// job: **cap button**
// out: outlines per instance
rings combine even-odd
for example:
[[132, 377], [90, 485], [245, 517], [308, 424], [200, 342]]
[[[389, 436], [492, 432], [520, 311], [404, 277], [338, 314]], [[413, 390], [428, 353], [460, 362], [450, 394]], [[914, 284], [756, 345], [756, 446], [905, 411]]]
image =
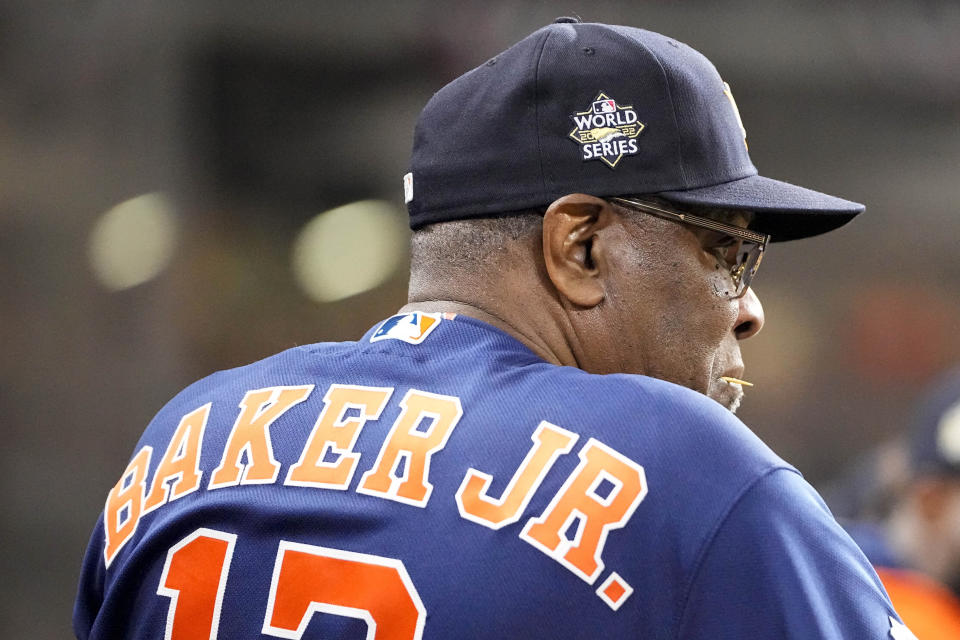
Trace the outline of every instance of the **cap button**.
[[555, 24], [570, 23], [582, 23], [582, 20], [578, 17], [562, 16], [555, 19], [554, 22]]

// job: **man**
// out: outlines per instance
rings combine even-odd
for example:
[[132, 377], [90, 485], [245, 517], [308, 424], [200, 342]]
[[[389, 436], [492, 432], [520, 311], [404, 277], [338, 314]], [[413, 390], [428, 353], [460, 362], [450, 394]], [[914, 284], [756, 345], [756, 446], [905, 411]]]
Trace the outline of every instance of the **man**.
[[858, 519], [845, 525], [874, 565], [898, 611], [922, 640], [960, 637], [960, 514], [960, 369], [955, 369], [936, 381], [918, 404], [910, 429], [904, 438], [882, 445], [865, 464], [847, 476], [845, 488], [852, 498], [858, 493], [870, 507], [870, 501], [883, 508], [871, 514], [866, 507], [851, 515]]
[[915, 567], [949, 587], [960, 596], [960, 369], [954, 369], [943, 376], [932, 385], [918, 405], [909, 436], [909, 476], [897, 492], [888, 522], [890, 542], [895, 554], [903, 558], [906, 565]]
[[420, 114], [405, 192], [414, 233], [409, 305], [353, 343], [302, 346], [244, 368], [212, 375], [183, 391], [152, 420], [129, 465], [110, 494], [86, 557], [74, 621], [80, 638], [214, 637], [353, 638], [909, 638], [871, 567], [807, 483], [732, 415], [744, 391], [739, 342], [760, 330], [764, 315], [750, 285], [768, 241], [806, 237], [841, 226], [862, 210], [860, 205], [755, 175], [732, 94], [709, 62], [687, 46], [648, 31], [561, 19], [441, 89]]

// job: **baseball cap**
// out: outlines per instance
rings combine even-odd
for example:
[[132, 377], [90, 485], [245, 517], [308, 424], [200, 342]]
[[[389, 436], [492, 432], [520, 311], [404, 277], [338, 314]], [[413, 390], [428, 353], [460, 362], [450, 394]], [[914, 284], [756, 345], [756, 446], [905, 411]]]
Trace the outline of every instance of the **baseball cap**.
[[912, 470], [916, 474], [960, 475], [960, 367], [948, 372], [936, 380], [920, 402], [916, 411], [910, 433], [910, 461]]
[[774, 242], [818, 235], [845, 224], [864, 209], [863, 205], [759, 175], [749, 157], [744, 129], [730, 88], [705, 56], [679, 41], [644, 29], [560, 18], [440, 89], [423, 109], [416, 124], [410, 170], [403, 181], [411, 228], [448, 220], [491, 216], [543, 206], [568, 193], [581, 192], [601, 197], [654, 194], [676, 204], [752, 210], [756, 213], [751, 228], [771, 235]]

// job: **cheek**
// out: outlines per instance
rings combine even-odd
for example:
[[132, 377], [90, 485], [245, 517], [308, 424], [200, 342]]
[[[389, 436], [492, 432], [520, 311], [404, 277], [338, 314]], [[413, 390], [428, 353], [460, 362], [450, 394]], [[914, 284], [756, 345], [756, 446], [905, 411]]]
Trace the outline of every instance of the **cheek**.
[[738, 315], [739, 304], [737, 300], [732, 300], [728, 297], [729, 283], [724, 273], [718, 272], [712, 262], [695, 264], [677, 282], [677, 294], [671, 304], [678, 310], [677, 319], [691, 338], [710, 349], [718, 347], [730, 334]]
[[720, 266], [713, 257], [704, 255], [705, 263], [702, 263], [705, 275], [705, 288], [707, 292], [704, 297], [709, 298], [709, 302], [705, 302], [705, 306], [709, 306], [716, 318], [724, 337], [728, 334], [734, 325], [739, 314], [740, 305], [739, 300], [731, 298], [735, 286], [727, 268]]
[[646, 350], [653, 352], [668, 351], [675, 358], [682, 352], [687, 363], [711, 360], [731, 331], [738, 313], [738, 302], [723, 295], [730, 286], [726, 272], [717, 268], [716, 260], [693, 245], [665, 242], [653, 249], [637, 247], [612, 257], [617, 273], [629, 275], [618, 280], [608, 292], [614, 305], [624, 312], [624, 325], [634, 330], [640, 339], [647, 338]]
[[732, 334], [731, 329], [736, 317], [736, 304], [715, 294], [710, 282], [702, 270], [690, 271], [685, 277], [672, 278], [669, 284], [669, 293], [663, 297], [651, 320], [652, 326], [656, 327], [654, 340], [648, 346], [648, 352], [657, 355], [657, 365], [664, 377], [704, 393], [708, 390], [706, 381], [714, 371], [722, 353], [728, 348]]

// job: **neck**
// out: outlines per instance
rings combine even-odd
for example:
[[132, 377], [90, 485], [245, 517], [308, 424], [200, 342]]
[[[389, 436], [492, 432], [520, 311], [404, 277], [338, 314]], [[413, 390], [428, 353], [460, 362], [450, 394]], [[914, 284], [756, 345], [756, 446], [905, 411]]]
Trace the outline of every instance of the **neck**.
[[556, 324], [550, 324], [552, 331], [543, 331], [543, 324], [533, 324], [527, 319], [522, 318], [522, 313], [509, 314], [497, 309], [469, 302], [452, 300], [411, 300], [408, 304], [401, 308], [400, 312], [422, 311], [431, 313], [444, 312], [465, 315], [487, 323], [507, 333], [518, 340], [545, 361], [558, 365], [579, 367], [577, 360], [562, 332]]

